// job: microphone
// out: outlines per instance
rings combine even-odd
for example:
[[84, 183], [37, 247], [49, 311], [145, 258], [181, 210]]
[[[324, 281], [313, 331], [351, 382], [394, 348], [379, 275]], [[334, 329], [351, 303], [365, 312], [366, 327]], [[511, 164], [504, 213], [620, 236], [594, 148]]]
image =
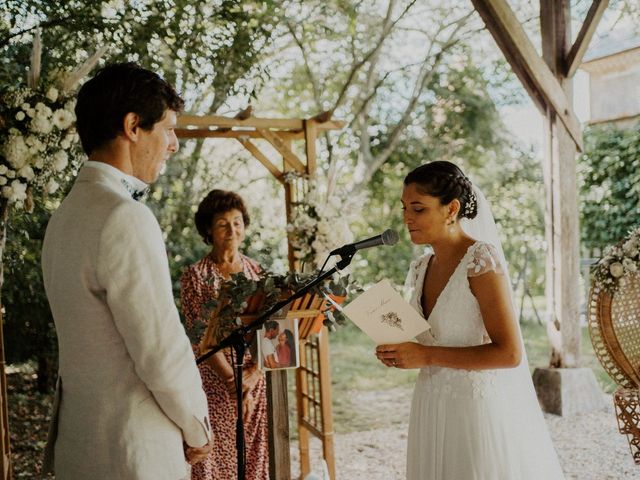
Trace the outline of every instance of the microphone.
[[390, 246], [396, 244], [399, 238], [397, 232], [391, 229], [387, 229], [383, 233], [361, 241], [345, 245], [330, 252], [330, 256], [335, 255], [345, 256], [352, 255], [357, 251], [363, 249], [381, 245], [388, 245]]

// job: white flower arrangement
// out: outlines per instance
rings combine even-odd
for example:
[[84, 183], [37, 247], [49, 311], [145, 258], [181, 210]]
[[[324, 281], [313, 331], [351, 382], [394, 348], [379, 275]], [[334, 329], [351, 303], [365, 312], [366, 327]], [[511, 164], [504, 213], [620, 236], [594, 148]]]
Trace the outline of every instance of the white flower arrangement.
[[[340, 195], [323, 195], [316, 182], [310, 180], [307, 194], [295, 206], [290, 223], [286, 226], [290, 242], [295, 249], [294, 254], [297, 259], [316, 268], [321, 267], [330, 251], [345, 244], [353, 242], [353, 236], [349, 227], [351, 213], [356, 209], [350, 208], [349, 202]], [[290, 183], [297, 177], [290, 174], [284, 179]]]
[[621, 242], [616, 245], [607, 247], [604, 251], [602, 257], [593, 269], [592, 276], [595, 286], [603, 289], [613, 294], [617, 290], [621, 280], [626, 276], [637, 273], [640, 269], [640, 227], [629, 233]]
[[32, 211], [34, 193], [54, 194], [68, 174], [75, 174], [84, 157], [75, 128], [75, 101], [72, 91], [80, 79], [96, 64], [104, 49], [100, 50], [74, 73], [60, 76], [58, 82], [51, 79], [40, 79], [40, 62], [41, 48], [39, 34], [35, 35], [33, 46], [32, 60], [27, 83], [0, 88], [0, 196], [10, 205]]

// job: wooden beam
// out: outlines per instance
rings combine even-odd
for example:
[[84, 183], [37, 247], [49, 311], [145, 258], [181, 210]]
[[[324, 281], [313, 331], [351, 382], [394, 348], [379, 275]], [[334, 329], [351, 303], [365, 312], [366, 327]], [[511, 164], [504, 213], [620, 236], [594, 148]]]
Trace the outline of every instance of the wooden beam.
[[[192, 126], [207, 128], [215, 127], [219, 128], [250, 127], [258, 129], [270, 129], [303, 130], [303, 119], [279, 119], [252, 117], [244, 119], [213, 115], [203, 116], [183, 114], [179, 116], [177, 122], [177, 128], [184, 128]], [[343, 121], [332, 120], [317, 124], [320, 130], [338, 130], [343, 128], [347, 124]]]
[[250, 140], [246, 139], [237, 139], [256, 159], [261, 162], [277, 180], [284, 184], [283, 174]]
[[594, 0], [586, 16], [583, 24], [578, 35], [567, 56], [565, 62], [565, 67], [564, 72], [567, 77], [573, 77], [582, 62], [589, 45], [606, 8], [609, 4], [609, 0]]
[[476, 9], [512, 67], [514, 71], [543, 113], [547, 104], [552, 108], [567, 129], [579, 150], [583, 149], [581, 126], [573, 111], [570, 103], [559, 82], [537, 52], [506, 0], [471, 0]]
[[303, 174], [307, 173], [305, 166], [300, 160], [286, 144], [284, 140], [277, 133], [263, 129], [258, 129], [258, 131], [263, 137], [265, 139], [271, 143], [276, 150], [283, 156], [285, 162], [300, 173]]
[[[176, 127], [175, 132], [178, 138], [188, 139], [191, 138], [234, 138], [238, 139], [247, 138], [255, 138], [262, 139], [263, 137], [257, 130], [239, 130], [221, 129], [211, 130], [207, 129], [177, 128]], [[297, 131], [278, 131], [278, 135], [285, 139], [291, 139], [298, 140], [304, 138], [304, 132], [301, 130]]]
[[313, 120], [305, 120], [304, 124], [305, 146], [307, 162], [307, 169], [309, 174], [313, 175], [317, 168], [317, 154], [316, 150], [317, 130], [317, 123]]

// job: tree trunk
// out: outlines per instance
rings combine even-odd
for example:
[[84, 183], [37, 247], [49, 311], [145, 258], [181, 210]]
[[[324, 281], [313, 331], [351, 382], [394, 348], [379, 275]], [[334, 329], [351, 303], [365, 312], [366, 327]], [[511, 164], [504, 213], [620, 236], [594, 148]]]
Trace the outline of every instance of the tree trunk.
[[[10, 441], [8, 418], [7, 386], [6, 385], [5, 362], [3, 328], [4, 321], [2, 313], [2, 303], [0, 297], [0, 451], [0, 471], [2, 475], [2, 480], [11, 480]], [[0, 201], [0, 293], [3, 285], [3, 258], [6, 241], [7, 224], [9, 207], [7, 200], [3, 198]]]

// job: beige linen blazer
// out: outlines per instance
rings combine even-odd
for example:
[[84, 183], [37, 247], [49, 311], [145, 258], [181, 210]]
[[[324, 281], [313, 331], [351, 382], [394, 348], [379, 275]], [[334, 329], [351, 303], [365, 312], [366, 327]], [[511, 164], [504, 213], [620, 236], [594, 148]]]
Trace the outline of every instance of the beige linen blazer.
[[53, 448], [56, 478], [61, 480], [120, 479], [178, 480], [188, 475], [183, 450], [183, 441], [192, 446], [203, 446], [210, 437], [207, 403], [192, 350], [174, 303], [165, 247], [160, 228], [153, 214], [144, 204], [134, 201], [122, 185], [122, 174], [84, 166], [69, 194], [50, 220], [45, 236], [42, 257], [45, 289], [54, 318], [59, 344], [59, 380], [57, 392], [57, 410], [53, 415], [48, 448]]

